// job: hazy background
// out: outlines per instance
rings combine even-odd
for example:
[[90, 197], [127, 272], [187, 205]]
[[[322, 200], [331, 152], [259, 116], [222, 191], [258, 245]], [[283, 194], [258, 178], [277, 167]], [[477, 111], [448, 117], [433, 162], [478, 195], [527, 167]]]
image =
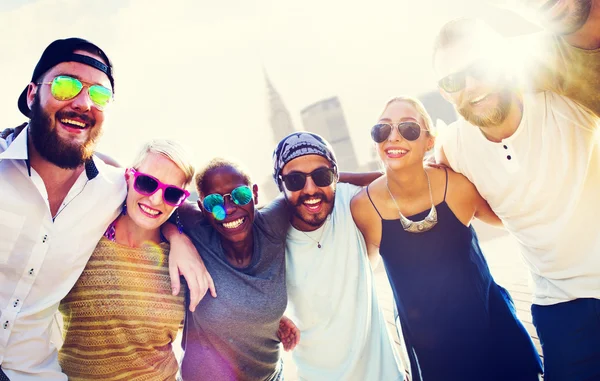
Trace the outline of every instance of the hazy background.
[[402, 94], [418, 96], [434, 89], [435, 81], [431, 67], [431, 48], [433, 39], [442, 24], [458, 16], [475, 16], [483, 18], [504, 34], [511, 35], [536, 31], [535, 27], [512, 13], [481, 0], [450, 1], [446, 0], [373, 0], [367, 5], [363, 2], [308, 0], [302, 2], [282, 0], [174, 1], [132, 0], [45, 0], [31, 1], [1, 0], [0, 5], [0, 65], [3, 90], [0, 94], [1, 128], [16, 126], [25, 120], [16, 107], [17, 97], [30, 80], [32, 71], [44, 48], [54, 39], [75, 36], [87, 38], [103, 48], [115, 64], [115, 101], [107, 112], [109, 116], [99, 149], [128, 166], [142, 142], [155, 137], [168, 137], [186, 144], [199, 164], [217, 155], [234, 158], [245, 163], [258, 183], [271, 172], [271, 155], [274, 144], [268, 121], [268, 106], [265, 73], [269, 76], [293, 118], [296, 128], [302, 128], [298, 112], [306, 106], [327, 97], [340, 96], [359, 164], [369, 159], [371, 145], [369, 131], [387, 99]]

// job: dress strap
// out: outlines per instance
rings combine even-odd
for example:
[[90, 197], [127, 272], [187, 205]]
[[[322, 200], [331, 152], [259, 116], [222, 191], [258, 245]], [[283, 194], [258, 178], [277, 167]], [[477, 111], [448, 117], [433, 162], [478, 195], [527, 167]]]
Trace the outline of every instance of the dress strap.
[[446, 177], [446, 181], [445, 188], [444, 196], [443, 200], [445, 201], [447, 192], [448, 184], [448, 171], [446, 167], [444, 167]]
[[370, 184], [368, 186], [367, 184], [366, 191], [367, 195], [372, 205], [381, 219], [383, 220], [383, 218], [375, 205], [371, 197], [369, 192], [369, 188]]

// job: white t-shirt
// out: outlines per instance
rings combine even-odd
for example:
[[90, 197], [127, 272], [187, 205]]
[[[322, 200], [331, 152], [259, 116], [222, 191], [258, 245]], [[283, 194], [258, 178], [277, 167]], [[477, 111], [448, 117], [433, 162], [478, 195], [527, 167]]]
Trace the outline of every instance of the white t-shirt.
[[600, 224], [597, 219], [600, 215], [600, 135], [599, 120], [587, 111], [570, 100], [551, 92], [536, 93], [523, 96], [523, 118], [515, 134], [498, 143], [489, 141], [478, 128], [461, 119], [442, 131], [436, 144], [442, 147], [451, 167], [466, 176], [476, 187], [518, 242], [534, 283], [534, 304], [549, 305], [580, 298], [600, 298]]
[[[312, 232], [306, 232], [313, 240], [292, 227], [288, 232], [286, 246], [287, 285], [290, 316], [301, 331], [301, 340], [293, 352], [300, 380], [374, 381], [403, 380], [403, 373], [375, 293], [372, 273], [363, 238], [351, 217], [350, 200], [361, 188], [339, 182], [337, 186], [334, 209], [328, 221], [320, 228]], [[321, 242], [322, 248], [318, 248], [315, 240]]]
[[28, 166], [27, 128], [8, 146], [8, 141], [0, 138], [0, 245], [0, 365], [11, 381], [42, 380], [67, 380], [67, 376], [61, 372], [57, 359], [57, 351], [50, 338], [51, 323], [60, 301], [64, 298], [76, 282], [108, 224], [117, 216], [126, 193], [124, 170], [109, 167], [95, 157], [86, 167], [70, 190], [54, 219], [51, 215], [45, 185], [38, 173]]

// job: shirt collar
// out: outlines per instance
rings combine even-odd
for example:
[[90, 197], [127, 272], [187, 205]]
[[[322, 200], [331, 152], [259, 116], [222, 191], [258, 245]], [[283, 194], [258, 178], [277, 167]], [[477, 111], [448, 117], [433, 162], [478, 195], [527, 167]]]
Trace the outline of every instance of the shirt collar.
[[[26, 162], [29, 176], [31, 176], [31, 169], [28, 148], [28, 144], [29, 126], [26, 126], [16, 138], [15, 137], [4, 152], [0, 153], [0, 160], [25, 160]], [[96, 165], [93, 158], [90, 158], [85, 164], [85, 170], [88, 180], [94, 179], [99, 173], [98, 167]]]

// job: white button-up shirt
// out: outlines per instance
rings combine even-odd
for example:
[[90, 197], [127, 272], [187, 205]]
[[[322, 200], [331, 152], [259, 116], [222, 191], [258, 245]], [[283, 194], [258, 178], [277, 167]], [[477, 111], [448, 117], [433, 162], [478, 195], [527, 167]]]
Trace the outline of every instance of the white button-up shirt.
[[90, 161], [69, 192], [54, 219], [50, 211], [47, 192], [43, 180], [28, 163], [28, 129], [24, 129], [18, 137], [9, 145], [6, 140], [0, 138], [0, 366], [11, 381], [40, 380], [68, 380], [59, 367], [56, 348], [50, 340], [51, 322], [60, 302], [68, 293], [82, 272], [98, 241], [111, 221], [117, 217], [126, 193], [123, 171], [108, 166], [96, 158]]

